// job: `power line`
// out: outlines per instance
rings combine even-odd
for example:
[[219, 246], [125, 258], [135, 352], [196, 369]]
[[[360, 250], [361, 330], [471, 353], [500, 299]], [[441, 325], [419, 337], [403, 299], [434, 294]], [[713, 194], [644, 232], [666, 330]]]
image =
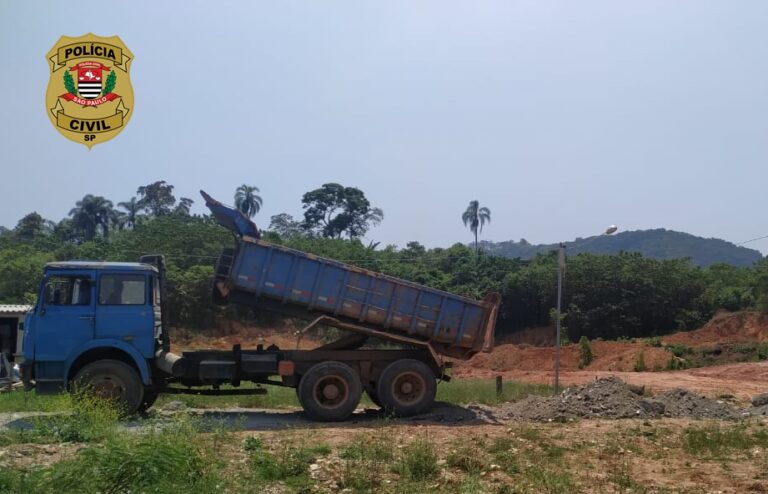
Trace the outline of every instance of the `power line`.
[[736, 245], [738, 246], [755, 241], [764, 239], [768, 239], [768, 235], [764, 236], [763, 236], [755, 238], [748, 240], [735, 244]]

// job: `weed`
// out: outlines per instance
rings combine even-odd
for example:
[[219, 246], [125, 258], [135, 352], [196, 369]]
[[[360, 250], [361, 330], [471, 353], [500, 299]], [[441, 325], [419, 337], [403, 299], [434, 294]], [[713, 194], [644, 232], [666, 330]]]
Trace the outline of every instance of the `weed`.
[[393, 466], [393, 470], [408, 480], [427, 480], [436, 477], [439, 472], [439, 468], [437, 464], [437, 457], [433, 443], [425, 439], [418, 439], [402, 448], [401, 454]]
[[534, 486], [536, 492], [541, 492], [549, 494], [569, 494], [578, 491], [571, 476], [567, 471], [548, 468], [538, 464], [535, 464], [526, 469], [526, 475]]
[[379, 461], [391, 461], [394, 457], [394, 446], [390, 438], [386, 436], [383, 431], [372, 436], [369, 434], [360, 434], [356, 436], [354, 440], [343, 447], [340, 454], [341, 459], [354, 460]]
[[651, 337], [646, 340], [646, 342], [647, 346], [659, 348], [663, 346], [662, 342], [661, 337], [655, 336], [656, 337]]
[[243, 447], [246, 452], [252, 452], [261, 451], [264, 447], [263, 441], [258, 437], [252, 436], [254, 437], [249, 437], [245, 439]]
[[377, 492], [383, 480], [387, 465], [394, 459], [394, 445], [385, 432], [381, 431], [373, 435], [367, 434], [359, 434], [349, 443], [342, 448], [340, 456], [345, 462], [340, 485], [345, 489], [351, 489], [356, 492]]
[[182, 419], [163, 429], [133, 437], [129, 435], [113, 435], [101, 445], [87, 447], [79, 450], [75, 458], [59, 462], [42, 473], [47, 486], [56, 486], [55, 492], [168, 492], [184, 489], [209, 491], [219, 489], [222, 481], [216, 474], [218, 462], [205, 452], [199, 443], [198, 430], [191, 422]]
[[731, 426], [724, 426], [715, 423], [698, 427], [693, 425], [683, 430], [683, 440], [684, 448], [690, 453], [699, 457], [705, 457], [720, 458], [733, 451], [745, 451], [755, 446], [768, 447], [768, 435], [764, 431], [750, 432], [745, 424], [739, 424]]
[[644, 351], [641, 351], [638, 355], [634, 364], [633, 369], [636, 372], [644, 372], [646, 369], [646, 367], [644, 355]]
[[453, 447], [446, 458], [446, 462], [448, 466], [459, 469], [471, 475], [476, 475], [488, 468], [488, 462], [485, 454], [476, 447], [463, 443], [455, 443]]
[[494, 380], [460, 380], [456, 379], [449, 382], [440, 382], [437, 391], [437, 400], [457, 404], [478, 403], [490, 405], [519, 400], [531, 395], [551, 395], [553, 391], [551, 386], [540, 384], [533, 384], [510, 381], [504, 381], [501, 396], [496, 395], [496, 386]]
[[593, 361], [593, 354], [589, 340], [586, 336], [581, 336], [579, 342], [580, 352], [580, 356], [578, 366], [581, 370], [586, 367]]
[[296, 487], [305, 487], [309, 483], [308, 472], [309, 467], [318, 457], [330, 454], [330, 447], [324, 444], [306, 445], [297, 445], [291, 440], [286, 440], [278, 443], [276, 448], [271, 452], [261, 448], [251, 451], [251, 466], [257, 478], [269, 482], [284, 481], [289, 485]]
[[507, 474], [512, 475], [520, 473], [520, 467], [517, 452], [511, 439], [507, 437], [496, 437], [491, 444], [488, 450], [492, 457], [494, 462], [500, 466]]
[[79, 395], [72, 398], [71, 407], [72, 411], [68, 414], [60, 414], [48, 417], [35, 418], [32, 422], [40, 431], [42, 435], [51, 437], [58, 441], [65, 442], [94, 442], [102, 440], [114, 433], [121, 413], [112, 402], [90, 395]]
[[695, 350], [691, 347], [681, 344], [672, 344], [670, 345], [666, 345], [666, 349], [672, 353], [676, 357], [681, 358], [687, 355], [693, 355]]

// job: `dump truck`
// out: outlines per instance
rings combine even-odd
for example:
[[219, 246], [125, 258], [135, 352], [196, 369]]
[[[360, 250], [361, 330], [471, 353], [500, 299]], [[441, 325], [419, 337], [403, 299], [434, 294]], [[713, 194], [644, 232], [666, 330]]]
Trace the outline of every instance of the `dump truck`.
[[426, 412], [433, 404], [438, 381], [450, 379], [446, 372], [450, 359], [466, 359], [479, 352], [492, 350], [500, 296], [491, 293], [482, 300], [475, 300], [264, 241], [256, 225], [238, 210], [225, 205], [200, 191], [217, 222], [232, 232], [236, 244], [219, 254], [212, 289], [215, 304], [238, 304], [308, 320], [296, 339], [319, 326], [338, 328], [340, 338], [310, 350], [289, 349], [272, 346], [237, 344], [230, 350], [200, 350], [171, 353], [164, 255], [144, 255], [136, 263], [83, 261], [51, 262], [45, 266], [36, 304], [25, 319], [20, 369], [25, 388], [42, 394], [87, 389], [99, 396], [115, 400], [128, 414], [148, 409], [161, 393], [187, 393], [216, 395], [265, 393], [264, 384], [294, 388], [307, 417], [321, 421], [345, 420], [354, 412], [364, 392], [385, 411], [402, 417]]

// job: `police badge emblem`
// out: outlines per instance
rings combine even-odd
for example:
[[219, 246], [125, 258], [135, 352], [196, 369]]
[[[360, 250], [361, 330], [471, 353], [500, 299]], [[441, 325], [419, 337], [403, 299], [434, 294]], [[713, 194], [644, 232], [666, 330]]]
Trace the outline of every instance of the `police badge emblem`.
[[46, 106], [48, 115], [55, 128], [68, 139], [84, 144], [90, 148], [113, 138], [121, 132], [130, 120], [134, 106], [134, 97], [129, 73], [133, 55], [117, 36], [101, 37], [89, 33], [77, 38], [62, 36], [46, 56], [50, 66], [50, 77], [46, 95]]

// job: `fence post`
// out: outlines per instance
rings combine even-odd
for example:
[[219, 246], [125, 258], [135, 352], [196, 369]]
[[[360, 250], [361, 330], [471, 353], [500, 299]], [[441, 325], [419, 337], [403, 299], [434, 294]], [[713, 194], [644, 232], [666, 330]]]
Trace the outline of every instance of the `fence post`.
[[495, 379], [496, 389], [496, 395], [498, 399], [501, 399], [503, 392], [503, 386], [502, 377], [501, 375], [497, 375]]

